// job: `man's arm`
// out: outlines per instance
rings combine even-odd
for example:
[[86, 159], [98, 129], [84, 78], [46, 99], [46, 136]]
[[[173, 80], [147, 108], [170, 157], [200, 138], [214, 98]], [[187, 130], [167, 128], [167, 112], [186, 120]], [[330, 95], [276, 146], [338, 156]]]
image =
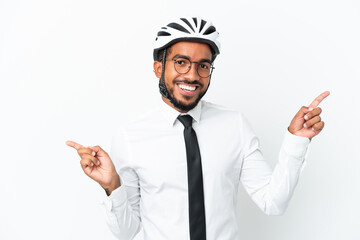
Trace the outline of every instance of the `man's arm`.
[[109, 197], [104, 199], [104, 205], [106, 210], [107, 220], [106, 218], [107, 224], [112, 232], [119, 239], [133, 239], [140, 230], [141, 229], [140, 206], [140, 191], [139, 178], [132, 165], [132, 162], [129, 156], [129, 149], [126, 132], [123, 128], [114, 133], [111, 146], [111, 151], [110, 155], [113, 160], [117, 170], [120, 176], [121, 186], [113, 191]]
[[242, 130], [244, 137], [245, 146], [243, 150], [243, 165], [240, 179], [246, 190], [252, 199], [259, 207], [263, 211], [269, 215], [280, 215], [284, 213], [291, 198], [298, 181], [299, 176], [303, 167], [307, 151], [311, 138], [320, 133], [323, 128], [324, 124], [319, 117], [321, 110], [316, 106], [330, 93], [326, 92], [318, 97], [309, 107], [302, 107], [293, 119], [286, 133], [280, 152], [278, 162], [273, 171], [264, 159], [259, 148], [259, 140], [255, 135], [246, 119], [243, 119]]
[[112, 158], [118, 165], [118, 171], [107, 153], [103, 149], [98, 146], [92, 147], [85, 147], [77, 143], [71, 141], [67, 141], [66, 144], [76, 149], [81, 158], [80, 163], [85, 174], [100, 184], [107, 194], [104, 201], [104, 205], [106, 210], [107, 222], [110, 229], [117, 238], [127, 240], [133, 239], [140, 229], [139, 203], [140, 198], [138, 178], [135, 172], [128, 166], [127, 159], [127, 149], [126, 142], [122, 137], [117, 134], [114, 137], [112, 145]]
[[243, 164], [240, 179], [245, 189], [251, 198], [262, 211], [268, 215], [280, 215], [284, 213], [288, 205], [298, 181], [298, 178], [302, 169], [307, 151], [307, 147], [310, 141], [308, 138], [299, 137], [287, 132], [279, 154], [279, 158], [274, 170], [272, 170], [260, 151], [258, 138], [254, 135], [248, 139], [249, 143], [243, 158]]

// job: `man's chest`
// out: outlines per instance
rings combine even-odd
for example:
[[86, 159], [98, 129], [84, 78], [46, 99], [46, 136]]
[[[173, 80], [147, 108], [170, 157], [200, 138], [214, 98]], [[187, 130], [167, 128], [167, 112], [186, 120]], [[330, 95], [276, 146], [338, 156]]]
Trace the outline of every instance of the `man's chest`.
[[[132, 142], [130, 152], [133, 166], [139, 177], [141, 189], [146, 191], [150, 194], [165, 190], [180, 189], [187, 191], [187, 165], [186, 150], [182, 128], [175, 128], [175, 129], [159, 131], [149, 131], [140, 138]], [[204, 185], [215, 182], [222, 182], [231, 184], [238, 184], [241, 168], [241, 143], [238, 135], [231, 131], [226, 132], [212, 129], [203, 129], [199, 128], [194, 130], [196, 130], [201, 156]]]

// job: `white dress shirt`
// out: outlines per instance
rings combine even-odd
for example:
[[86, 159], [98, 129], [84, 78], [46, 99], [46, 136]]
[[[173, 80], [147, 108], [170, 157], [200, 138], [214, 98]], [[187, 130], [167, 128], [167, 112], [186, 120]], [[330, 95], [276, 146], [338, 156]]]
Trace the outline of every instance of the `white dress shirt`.
[[[118, 189], [114, 190], [110, 196], [105, 198], [104, 204], [106, 211], [108, 225], [116, 237], [123, 240], [132, 239], [143, 228], [145, 240], [189, 240], [188, 190], [186, 150], [183, 132], [184, 127], [177, 119], [179, 112], [162, 102], [158, 108], [141, 118], [128, 124], [117, 131], [114, 135], [110, 156], [115, 165], [120, 177], [121, 185]], [[236, 210], [238, 186], [240, 181], [251, 198], [262, 211], [269, 215], [280, 215], [285, 211], [292, 195], [304, 162], [310, 139], [293, 135], [286, 131], [285, 138], [281, 148], [278, 161], [273, 171], [264, 159], [259, 147], [259, 140], [253, 132], [248, 122], [240, 112], [215, 105], [201, 100], [196, 107], [187, 113], [193, 117], [193, 127], [197, 135], [201, 156], [203, 176], [207, 240], [235, 240], [241, 237], [238, 227]]]

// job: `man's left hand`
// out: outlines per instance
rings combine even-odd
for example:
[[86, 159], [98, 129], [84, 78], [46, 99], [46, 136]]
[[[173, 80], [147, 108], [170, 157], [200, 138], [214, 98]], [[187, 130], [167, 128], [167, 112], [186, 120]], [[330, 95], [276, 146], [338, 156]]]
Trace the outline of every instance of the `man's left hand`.
[[324, 123], [321, 119], [320, 115], [322, 111], [320, 107], [317, 107], [323, 99], [325, 99], [331, 92], [326, 91], [321, 94], [307, 107], [303, 106], [298, 112], [292, 120], [288, 129], [289, 132], [295, 135], [303, 137], [307, 137], [311, 140], [312, 138], [320, 133], [324, 127]]

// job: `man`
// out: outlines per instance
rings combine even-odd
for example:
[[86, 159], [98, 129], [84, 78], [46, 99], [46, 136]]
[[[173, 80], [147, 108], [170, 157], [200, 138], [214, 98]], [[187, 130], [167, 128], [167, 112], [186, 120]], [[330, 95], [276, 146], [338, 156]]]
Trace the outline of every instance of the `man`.
[[241, 235], [237, 226], [236, 208], [238, 183], [242, 183], [252, 199], [266, 214], [279, 215], [285, 211], [297, 182], [310, 140], [323, 130], [324, 124], [320, 117], [321, 109], [317, 106], [330, 92], [324, 92], [308, 107], [302, 107], [291, 122], [280, 151], [279, 160], [273, 172], [268, 166], [259, 149], [259, 142], [245, 118], [240, 112], [224, 108], [201, 100], [209, 86], [214, 60], [220, 52], [220, 46], [216, 29], [210, 22], [200, 18], [180, 18], [161, 28], [157, 35], [154, 53], [154, 71], [159, 80], [159, 86], [162, 97], [161, 105], [154, 111], [122, 128], [114, 134], [111, 157], [99, 146], [86, 147], [68, 140], [67, 145], [74, 147], [82, 158], [80, 162], [85, 173], [100, 184], [108, 196], [104, 204], [107, 212], [107, 222], [112, 232], [120, 239], [133, 239], [142, 226], [146, 240], [176, 239], [207, 240], [224, 239], [229, 240], [240, 239]]

